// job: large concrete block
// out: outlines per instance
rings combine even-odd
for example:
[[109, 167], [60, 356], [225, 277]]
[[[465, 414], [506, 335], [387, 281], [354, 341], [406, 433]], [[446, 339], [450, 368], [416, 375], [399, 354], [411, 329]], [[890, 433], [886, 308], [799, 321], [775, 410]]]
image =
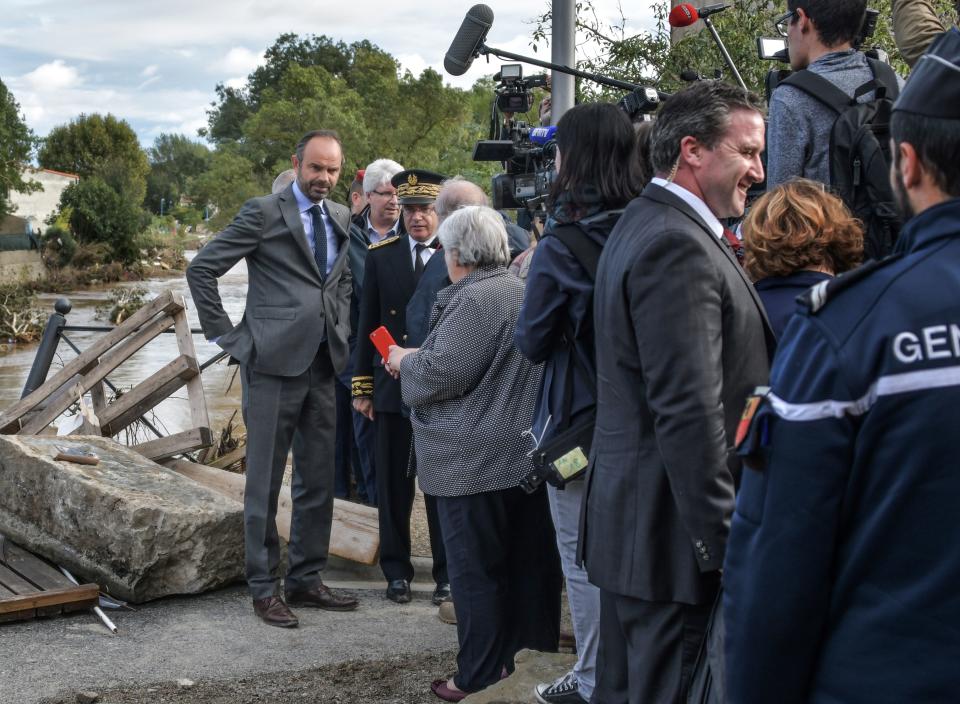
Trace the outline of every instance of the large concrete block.
[[[113, 440], [97, 437], [53, 437], [0, 435], [0, 533], [91, 581], [117, 597], [137, 603], [169, 595], [201, 592], [240, 579], [243, 571], [243, 528], [242, 505], [147, 459]], [[52, 460], [60, 448], [86, 446], [101, 460], [94, 466]]]

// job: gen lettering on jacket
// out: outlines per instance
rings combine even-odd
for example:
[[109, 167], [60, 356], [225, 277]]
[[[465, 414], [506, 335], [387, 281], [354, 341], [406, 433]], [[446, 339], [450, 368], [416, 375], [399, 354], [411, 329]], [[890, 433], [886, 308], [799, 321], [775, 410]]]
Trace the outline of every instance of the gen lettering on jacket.
[[892, 344], [893, 353], [897, 360], [904, 364], [912, 364], [917, 362], [956, 358], [960, 360], [960, 324], [953, 323], [933, 325], [925, 327], [918, 331], [903, 331], [894, 336]]

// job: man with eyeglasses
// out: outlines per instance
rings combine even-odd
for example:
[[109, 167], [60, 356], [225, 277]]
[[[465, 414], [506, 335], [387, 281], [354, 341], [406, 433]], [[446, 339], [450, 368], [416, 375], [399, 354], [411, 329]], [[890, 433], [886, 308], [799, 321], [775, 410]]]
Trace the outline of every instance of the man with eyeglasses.
[[[366, 256], [352, 385], [353, 407], [374, 422], [376, 479], [380, 536], [380, 565], [388, 584], [385, 596], [396, 603], [408, 603], [411, 598], [410, 582], [415, 574], [411, 560], [410, 520], [415, 491], [415, 482], [409, 471], [412, 429], [401, 400], [399, 382], [386, 372], [370, 338], [370, 333], [384, 325], [398, 345], [406, 341], [406, 309], [429, 260], [436, 252], [438, 219], [434, 206], [444, 176], [429, 171], [410, 169], [395, 174], [390, 181], [400, 206], [405, 232], [370, 245]], [[434, 499], [425, 497], [433, 562], [433, 577], [436, 584], [432, 601], [437, 605], [451, 596], [445, 556]]]
[[[829, 81], [852, 98], [858, 88], [874, 79], [873, 72], [865, 56], [854, 49], [853, 44], [863, 24], [866, 10], [866, 0], [787, 0], [788, 12], [777, 20], [776, 25], [781, 35], [787, 38], [791, 67], [795, 71], [807, 70]], [[830, 164], [830, 134], [836, 115], [830, 108], [797, 87], [782, 84], [773, 91], [770, 101], [767, 140], [767, 186], [771, 187], [796, 177], [804, 177], [827, 184], [831, 183]], [[862, 103], [874, 98], [873, 90], [858, 97]]]

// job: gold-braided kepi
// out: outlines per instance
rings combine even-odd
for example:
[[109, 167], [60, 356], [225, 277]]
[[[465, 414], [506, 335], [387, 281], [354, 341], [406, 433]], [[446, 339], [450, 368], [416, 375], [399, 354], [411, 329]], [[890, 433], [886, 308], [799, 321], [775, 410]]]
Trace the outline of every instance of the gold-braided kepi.
[[425, 205], [432, 204], [437, 198], [441, 184], [446, 179], [443, 175], [430, 171], [418, 169], [408, 169], [398, 173], [391, 179], [391, 183], [396, 189], [400, 205]]

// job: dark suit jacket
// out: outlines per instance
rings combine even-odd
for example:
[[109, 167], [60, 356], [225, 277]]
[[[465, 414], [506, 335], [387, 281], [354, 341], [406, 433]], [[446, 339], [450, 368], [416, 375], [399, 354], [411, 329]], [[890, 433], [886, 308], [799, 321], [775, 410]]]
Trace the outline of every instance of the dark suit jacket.
[[712, 598], [723, 561], [740, 464], [731, 447], [746, 395], [768, 379], [768, 344], [773, 341], [758, 297], [730, 251], [683, 200], [653, 184], [629, 205], [604, 247], [596, 283], [594, 313], [597, 344], [598, 411], [581, 533], [581, 551], [591, 582], [610, 592], [644, 600], [696, 604]]
[[[324, 201], [339, 242], [339, 251], [329, 275], [322, 279], [306, 236], [291, 185], [279, 193], [248, 200], [231, 224], [203, 247], [188, 267], [187, 279], [204, 334], [208, 339], [219, 338], [218, 344], [234, 358], [254, 371], [281, 376], [297, 376], [307, 369], [315, 357], [324, 336], [328, 339], [331, 361], [338, 372], [347, 366], [350, 322], [351, 277], [348, 262], [349, 209], [330, 201]], [[249, 271], [246, 306], [242, 320], [235, 327], [224, 310], [217, 288], [217, 279], [243, 258]]]
[[375, 411], [402, 413], [400, 382], [392, 378], [383, 367], [381, 359], [369, 337], [370, 333], [382, 325], [389, 330], [394, 340], [401, 346], [405, 345], [406, 323], [406, 307], [415, 289], [414, 272], [408, 234], [372, 245], [366, 255], [363, 291], [361, 299], [354, 368], [354, 387], [358, 380], [373, 379], [373, 398]]
[[445, 260], [442, 251], [436, 251], [428, 261], [406, 308], [406, 338], [403, 344], [407, 347], [419, 347], [427, 337], [430, 331], [429, 322], [439, 291], [451, 284]]

